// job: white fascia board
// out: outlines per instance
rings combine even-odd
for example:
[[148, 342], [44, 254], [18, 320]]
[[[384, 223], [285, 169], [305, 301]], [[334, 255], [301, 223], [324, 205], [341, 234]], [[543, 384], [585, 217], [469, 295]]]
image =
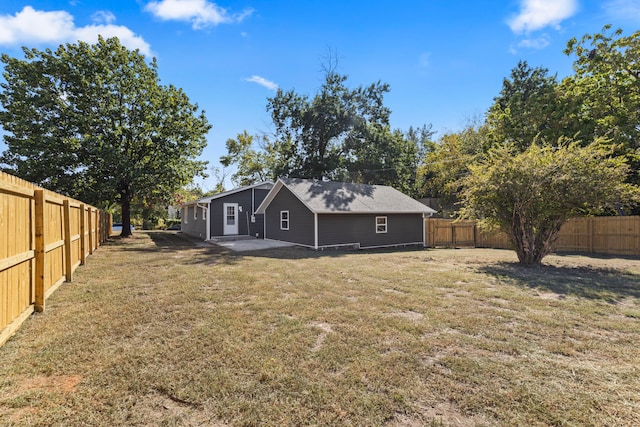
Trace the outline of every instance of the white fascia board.
[[200, 199], [199, 202], [205, 203], [209, 203], [213, 200], [237, 193], [243, 191], [257, 188], [269, 185], [273, 185], [273, 183], [269, 181], [265, 181], [259, 183], [234, 189], [220, 193]]

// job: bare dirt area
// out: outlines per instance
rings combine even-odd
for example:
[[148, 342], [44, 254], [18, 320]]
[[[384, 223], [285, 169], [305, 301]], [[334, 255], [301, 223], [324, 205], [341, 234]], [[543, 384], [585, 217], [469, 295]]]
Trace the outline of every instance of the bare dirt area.
[[47, 302], [47, 312], [32, 316], [0, 350], [0, 425], [118, 425], [235, 426], [368, 425], [393, 426], [640, 425], [640, 364], [636, 343], [640, 342], [640, 259], [562, 254], [549, 256], [540, 268], [520, 268], [513, 252], [500, 250], [406, 248], [394, 250], [317, 252], [299, 248], [285, 248], [238, 254], [217, 246], [201, 245], [168, 233], [136, 232], [133, 239], [116, 239], [96, 252], [87, 265], [77, 270], [74, 282], [62, 286]]

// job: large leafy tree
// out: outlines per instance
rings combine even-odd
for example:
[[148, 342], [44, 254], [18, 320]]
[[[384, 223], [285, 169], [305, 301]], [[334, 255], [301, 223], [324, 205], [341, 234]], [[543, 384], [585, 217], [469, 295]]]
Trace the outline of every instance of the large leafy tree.
[[[381, 126], [373, 124], [367, 126], [364, 132], [365, 144], [357, 144], [350, 152], [350, 156], [344, 158], [344, 180], [361, 183], [372, 184], [389, 185], [413, 197], [419, 194], [417, 183], [417, 170], [422, 151], [422, 145], [421, 136], [416, 139], [411, 137], [412, 129], [406, 134], [398, 130], [393, 131], [387, 126]], [[430, 133], [423, 128], [422, 132]]]
[[421, 194], [428, 197], [441, 198], [444, 205], [451, 206], [457, 201], [457, 195], [460, 190], [460, 179], [468, 174], [470, 165], [482, 158], [487, 145], [486, 127], [475, 121], [469, 123], [460, 132], [447, 133], [440, 137], [436, 143], [432, 145], [430, 150], [425, 153], [422, 163], [418, 169], [418, 181]]
[[0, 159], [5, 169], [27, 180], [97, 205], [115, 201], [121, 204], [124, 237], [129, 234], [131, 204], [135, 201], [144, 204], [169, 203], [179, 188], [188, 183], [198, 174], [203, 174], [205, 163], [195, 160], [206, 145], [205, 137], [210, 127], [205, 116], [180, 88], [160, 85], [155, 58], [148, 63], [140, 52], [127, 50], [116, 38], [102, 39], [93, 45], [82, 42], [60, 46], [55, 52], [50, 50], [24, 49], [24, 60], [2, 55], [6, 83], [2, 83], [0, 122], [7, 133], [4, 138], [8, 147]]
[[574, 97], [579, 108], [571, 118], [580, 125], [583, 138], [605, 137], [618, 147], [618, 153], [627, 157], [633, 170], [631, 181], [640, 184], [640, 30], [628, 36], [623, 36], [622, 30], [611, 31], [611, 26], [607, 24], [600, 33], [584, 35], [581, 39], [572, 38], [567, 44], [566, 55], [575, 56], [574, 67], [575, 74], [567, 78], [563, 83], [564, 89]]
[[282, 177], [292, 177], [341, 180], [361, 183], [390, 185], [408, 194], [417, 195], [416, 186], [417, 169], [433, 133], [429, 126], [410, 130], [406, 133], [391, 129], [389, 123], [390, 110], [384, 106], [383, 97], [388, 90], [388, 85], [378, 82], [365, 87], [351, 89], [346, 85], [347, 77], [327, 68], [324, 82], [313, 98], [290, 91], [278, 90], [276, 96], [268, 99], [267, 110], [271, 113], [275, 130], [273, 136], [251, 136], [246, 131], [227, 141], [227, 153], [219, 159], [224, 166], [236, 165], [236, 171], [232, 178], [236, 184], [247, 185], [253, 182]]
[[383, 103], [384, 94], [389, 91], [388, 85], [378, 82], [365, 87], [351, 89], [346, 85], [347, 77], [328, 69], [322, 86], [312, 99], [293, 90], [285, 91], [279, 89], [275, 97], [268, 99], [267, 109], [270, 113], [275, 127], [273, 149], [275, 154], [274, 163], [274, 171], [277, 176], [290, 176], [319, 179], [340, 177], [349, 167], [348, 163], [362, 147], [370, 142], [367, 138], [372, 132], [372, 126], [379, 130], [389, 126], [390, 111]]
[[560, 136], [573, 136], [562, 119], [565, 115], [567, 106], [562, 96], [555, 76], [550, 76], [547, 69], [541, 67], [531, 68], [526, 61], [519, 61], [516, 67], [512, 70], [509, 78], [505, 78], [499, 95], [494, 99], [494, 103], [488, 111], [486, 122], [489, 136], [493, 142], [499, 144], [508, 143], [523, 151], [535, 140], [545, 143], [551, 143], [558, 140]]
[[583, 148], [576, 142], [562, 140], [553, 145], [540, 146], [533, 144], [522, 153], [512, 145], [499, 146], [489, 151], [486, 158], [470, 167], [470, 174], [462, 180], [463, 217], [481, 220], [482, 225], [504, 231], [510, 238], [520, 263], [527, 265], [540, 264], [542, 259], [551, 252], [561, 227], [571, 217], [611, 209], [617, 204], [638, 200], [638, 188], [624, 182], [629, 169], [623, 158], [612, 156], [611, 150], [599, 142], [595, 142]]
[[231, 177], [232, 181], [239, 186], [246, 186], [254, 183], [277, 179], [273, 165], [273, 147], [269, 142], [266, 136], [263, 137], [251, 135], [245, 130], [234, 138], [230, 138], [226, 142], [227, 154], [220, 157], [220, 162], [225, 168], [235, 164], [238, 167]]

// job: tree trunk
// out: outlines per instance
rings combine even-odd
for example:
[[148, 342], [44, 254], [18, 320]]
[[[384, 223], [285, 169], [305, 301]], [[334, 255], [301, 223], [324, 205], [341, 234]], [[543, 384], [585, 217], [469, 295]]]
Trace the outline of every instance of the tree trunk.
[[534, 231], [532, 227], [526, 227], [515, 220], [511, 230], [511, 240], [517, 255], [519, 262], [524, 266], [537, 266], [541, 264], [542, 259], [553, 251], [553, 245], [558, 236], [562, 221], [559, 221], [546, 227], [539, 227], [539, 229]]
[[131, 198], [128, 192], [122, 194], [121, 208], [122, 218], [122, 230], [120, 236], [123, 237], [128, 237], [132, 235], [131, 229], [130, 224], [131, 226], [131, 210], [130, 208]]

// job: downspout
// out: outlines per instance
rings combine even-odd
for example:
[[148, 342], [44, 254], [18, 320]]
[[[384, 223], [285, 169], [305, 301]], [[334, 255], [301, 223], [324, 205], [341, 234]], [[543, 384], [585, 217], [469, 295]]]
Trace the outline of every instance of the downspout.
[[206, 212], [206, 225], [205, 236], [205, 240], [210, 240], [211, 236], [210, 227], [210, 213], [209, 204], [205, 205], [196, 204], [196, 207], [193, 209], [197, 209], [197, 207], [201, 207], [203, 210], [203, 212]]
[[210, 240], [211, 238], [211, 231], [210, 227], [211, 221], [211, 211], [209, 208], [210, 204], [207, 204], [209, 205], [205, 208], [207, 212], [206, 229], [206, 234], [205, 232], [206, 240]]
[[314, 212], [314, 249], [317, 250], [318, 250], [318, 216], [317, 212]]

